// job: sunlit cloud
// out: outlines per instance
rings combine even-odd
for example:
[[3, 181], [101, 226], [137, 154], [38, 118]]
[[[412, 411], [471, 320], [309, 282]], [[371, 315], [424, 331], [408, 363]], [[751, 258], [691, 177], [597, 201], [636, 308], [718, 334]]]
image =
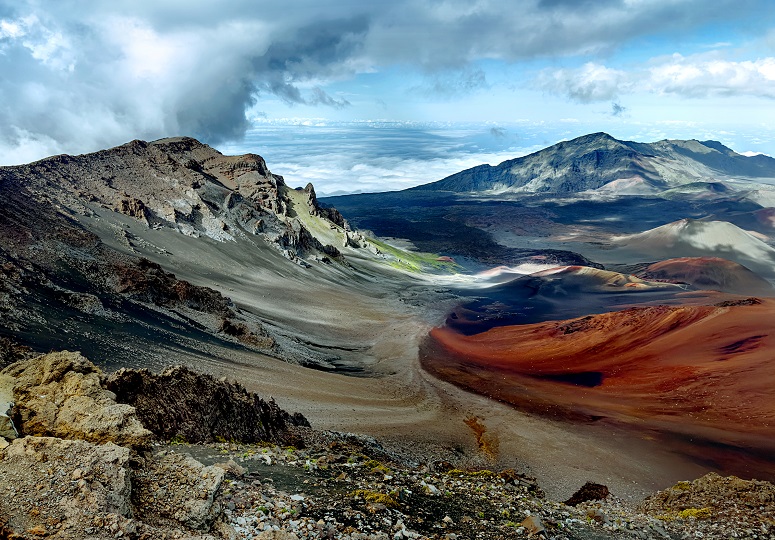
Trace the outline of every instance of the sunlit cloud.
[[688, 98], [751, 96], [771, 99], [775, 98], [775, 57], [768, 57], [754, 60], [734, 61], [707, 57], [703, 55], [685, 57], [679, 54], [652, 60], [647, 67], [630, 71], [609, 68], [601, 64], [588, 63], [579, 68], [567, 69], [547, 69], [541, 72], [534, 83], [536, 87], [546, 92], [567, 97], [568, 99], [582, 103], [588, 103], [614, 100], [623, 95], [641, 93], [670, 94]]

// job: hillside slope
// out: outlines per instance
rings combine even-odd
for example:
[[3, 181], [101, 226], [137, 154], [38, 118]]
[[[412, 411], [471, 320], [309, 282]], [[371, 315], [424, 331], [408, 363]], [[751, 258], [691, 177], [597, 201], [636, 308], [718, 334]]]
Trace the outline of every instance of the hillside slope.
[[412, 188], [416, 191], [487, 192], [499, 193], [520, 192], [548, 192], [571, 193], [595, 190], [613, 183], [612, 190], [636, 193], [654, 193], [684, 184], [729, 178], [775, 178], [775, 159], [760, 155], [749, 157], [738, 154], [716, 141], [695, 141], [665, 140], [653, 143], [642, 143], [618, 140], [605, 133], [594, 133], [559, 143], [530, 155], [502, 162], [498, 166], [482, 165], [456, 173], [439, 181]]
[[[375, 258], [378, 250], [350, 227], [336, 210], [319, 206], [312, 186], [297, 190], [289, 188], [280, 176], [271, 173], [260, 155], [227, 156], [191, 138], [181, 137], [150, 142], [136, 141], [114, 148], [80, 156], [59, 155], [27, 165], [0, 168], [0, 313], [4, 319], [0, 334], [42, 351], [57, 348], [76, 348], [111, 366], [134, 365], [140, 349], [151, 366], [161, 367], [168, 362], [166, 348], [209, 353], [218, 347], [243, 349], [328, 368], [331, 354], [311, 352], [283, 329], [272, 311], [284, 303], [249, 308], [235, 291], [235, 284], [249, 268], [252, 288], [271, 275], [282, 289], [298, 289], [298, 284], [279, 277], [318, 267], [317, 276], [334, 281], [355, 273], [343, 253]], [[270, 293], [269, 286], [251, 296], [254, 302]]]

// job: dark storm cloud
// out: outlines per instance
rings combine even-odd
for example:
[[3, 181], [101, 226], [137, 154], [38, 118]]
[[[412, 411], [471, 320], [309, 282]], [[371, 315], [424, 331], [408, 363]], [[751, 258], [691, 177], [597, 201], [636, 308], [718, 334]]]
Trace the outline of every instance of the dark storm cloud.
[[623, 116], [626, 112], [627, 108], [616, 102], [612, 102], [611, 107], [612, 105], [611, 115], [615, 117], [619, 117]]
[[[697, 0], [624, 3], [618, 1], [586, 2], [582, 11], [570, 0], [532, 0], [519, 3], [519, 8], [494, 0], [398, 0], [391, 2], [297, 0], [269, 1], [236, 0], [231, 2], [176, 0], [64, 0], [47, 3], [44, 10], [36, 0], [0, 0], [0, 162], [8, 163], [47, 153], [87, 151], [139, 137], [151, 138], [188, 133], [213, 143], [241, 137], [247, 125], [245, 110], [274, 95], [287, 103], [339, 108], [347, 107], [348, 101], [323, 90], [328, 82], [348, 79], [356, 74], [390, 67], [416, 69], [425, 76], [424, 90], [431, 99], [463, 95], [489, 85], [476, 61], [488, 59], [508, 62], [610, 51], [641, 36], [690, 28], [715, 20], [727, 21], [736, 15], [768, 4], [751, 0]], [[616, 89], [602, 89], [589, 98], [611, 99]], [[578, 89], [583, 100], [587, 89]]]
[[492, 127], [489, 131], [490, 135], [494, 136], [493, 137], [501, 139], [506, 137], [506, 131], [504, 128], [498, 127]]
[[298, 87], [298, 83], [314, 79], [325, 78], [339, 75], [345, 62], [359, 54], [368, 28], [368, 19], [363, 16], [357, 16], [352, 18], [315, 22], [294, 31], [291, 35], [272, 43], [264, 54], [251, 58], [251, 63], [258, 90], [275, 95], [287, 103], [292, 104], [321, 105], [339, 109], [351, 105], [347, 100], [333, 98], [319, 87], [312, 88], [307, 97]]

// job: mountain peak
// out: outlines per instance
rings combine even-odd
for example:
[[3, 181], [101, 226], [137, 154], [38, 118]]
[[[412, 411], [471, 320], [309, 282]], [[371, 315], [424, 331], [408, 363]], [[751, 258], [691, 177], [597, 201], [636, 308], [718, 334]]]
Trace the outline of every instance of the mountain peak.
[[502, 193], [541, 192], [574, 193], [604, 188], [608, 193], [659, 193], [668, 189], [688, 184], [744, 177], [775, 178], [775, 159], [753, 159], [736, 153], [718, 141], [678, 140], [665, 140], [653, 143], [642, 143], [619, 140], [604, 132], [596, 132], [565, 141], [526, 156], [503, 162], [496, 166], [482, 165], [465, 170], [433, 183], [412, 189], [430, 191]]
[[622, 142], [605, 132], [596, 132], [589, 134], [580, 136], [570, 140], [569, 142], [576, 142], [601, 141], [611, 141]]
[[333, 245], [321, 244], [302, 224], [304, 216], [332, 222], [320, 226], [321, 230], [338, 227], [339, 237], [332, 233], [327, 241], [335, 240], [344, 246], [346, 223], [336, 209], [323, 209], [318, 205], [312, 185], [307, 185], [304, 207], [293, 211], [294, 197], [281, 176], [272, 174], [262, 157], [256, 154], [225, 156], [210, 146], [190, 137], [172, 137], [149, 142], [138, 139], [107, 150], [76, 156], [56, 156], [28, 165], [0, 168], [0, 178], [44, 192], [75, 212], [89, 217], [97, 208], [108, 209], [129, 216], [154, 229], [171, 229], [192, 237], [205, 236], [217, 241], [234, 241], [240, 237], [259, 236], [295, 262], [304, 265], [303, 259], [321, 253], [329, 257], [339, 257], [339, 252]]

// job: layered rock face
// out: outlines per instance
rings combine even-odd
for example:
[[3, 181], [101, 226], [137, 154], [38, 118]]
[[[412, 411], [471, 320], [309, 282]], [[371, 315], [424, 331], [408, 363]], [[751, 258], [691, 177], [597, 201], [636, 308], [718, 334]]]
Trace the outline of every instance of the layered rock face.
[[[271, 173], [262, 157], [254, 154], [227, 156], [192, 138], [178, 137], [150, 142], [136, 140], [115, 148], [79, 156], [55, 156], [28, 165], [0, 168], [0, 185], [5, 189], [17, 189], [24, 186], [34, 199], [53, 199], [76, 214], [90, 216], [100, 207], [124, 214], [155, 228], [170, 228], [190, 236], [204, 236], [220, 241], [228, 241], [243, 236], [258, 235], [275, 244], [285, 234], [298, 235], [304, 227], [289, 215], [288, 189], [282, 177]], [[313, 190], [308, 185], [310, 213], [345, 228], [344, 218], [335, 210], [323, 208], [318, 204]], [[323, 247], [297, 243], [302, 250]], [[304, 250], [294, 254], [304, 256]]]
[[181, 366], [175, 366], [157, 375], [146, 370], [120, 369], [109, 377], [106, 385], [109, 390], [114, 392], [118, 401], [133, 406], [144, 426], [149, 426], [156, 436], [166, 440], [181, 437], [188, 442], [211, 442], [219, 440], [238, 440], [244, 442], [279, 441], [287, 429], [293, 426], [310, 426], [301, 414], [290, 415], [278, 407], [274, 401], [265, 401], [238, 384], [216, 379], [212, 376], [199, 374]]

